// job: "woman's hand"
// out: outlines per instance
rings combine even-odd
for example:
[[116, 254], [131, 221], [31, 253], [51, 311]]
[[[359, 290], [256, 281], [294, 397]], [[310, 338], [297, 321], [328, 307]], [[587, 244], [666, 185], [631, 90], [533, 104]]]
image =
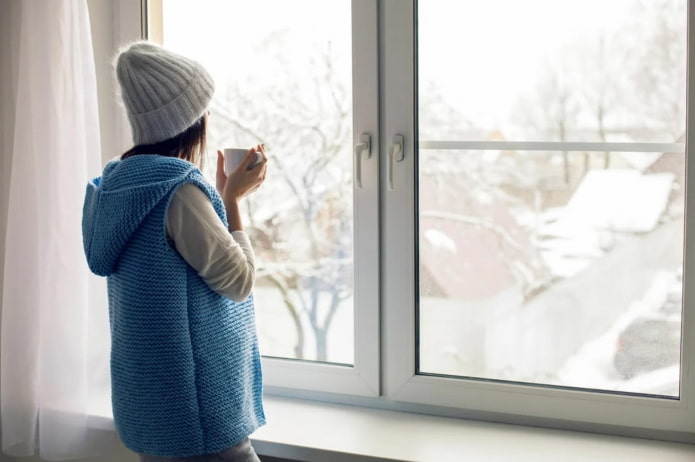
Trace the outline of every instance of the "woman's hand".
[[[264, 144], [260, 144], [255, 147], [250, 149], [237, 168], [227, 176], [224, 171], [224, 156], [222, 151], [218, 150], [216, 178], [216, 188], [224, 201], [225, 205], [238, 202], [240, 199], [258, 189], [265, 179], [267, 164], [267, 159]], [[260, 153], [261, 159], [259, 163], [250, 168], [255, 162], [257, 158], [257, 153]]]

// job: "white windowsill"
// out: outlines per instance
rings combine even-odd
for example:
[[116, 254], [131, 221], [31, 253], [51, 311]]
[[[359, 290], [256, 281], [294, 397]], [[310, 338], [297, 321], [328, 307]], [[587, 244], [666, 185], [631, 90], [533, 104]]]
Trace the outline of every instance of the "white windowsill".
[[431, 416], [270, 396], [264, 399], [268, 424], [252, 435], [253, 444], [259, 454], [296, 460], [313, 462], [410, 461], [415, 462], [512, 461], [517, 462], [555, 460], [566, 462], [636, 461], [691, 462], [695, 460], [695, 445], [510, 425]]
[[[268, 424], [251, 435], [254, 447], [261, 456], [270, 456], [306, 462], [355, 462], [378, 461], [441, 462], [479, 461], [494, 462], [531, 462], [560, 460], [564, 462], [628, 462], [647, 461], [670, 462], [695, 462], [695, 445], [634, 438], [613, 436], [440, 417], [403, 412], [270, 396], [265, 396], [264, 401]], [[93, 412], [91, 426], [113, 431], [113, 420], [102, 405], [101, 412]]]

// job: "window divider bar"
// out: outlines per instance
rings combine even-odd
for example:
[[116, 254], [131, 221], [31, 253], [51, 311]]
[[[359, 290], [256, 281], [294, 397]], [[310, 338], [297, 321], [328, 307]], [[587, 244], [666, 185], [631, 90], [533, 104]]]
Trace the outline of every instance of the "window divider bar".
[[509, 141], [461, 140], [420, 140], [419, 148], [425, 150], [507, 150], [530, 151], [581, 151], [604, 152], [645, 152], [668, 153], [685, 153], [685, 143], [648, 143], [626, 142], [577, 142], [533, 141]]

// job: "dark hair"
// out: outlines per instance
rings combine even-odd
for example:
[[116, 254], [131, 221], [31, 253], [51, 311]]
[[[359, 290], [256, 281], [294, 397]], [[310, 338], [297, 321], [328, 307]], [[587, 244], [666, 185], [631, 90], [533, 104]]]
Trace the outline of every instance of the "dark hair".
[[135, 146], [121, 155], [121, 161], [136, 155], [151, 154], [156, 154], [169, 157], [174, 157], [183, 159], [198, 165], [202, 170], [206, 145], [207, 112], [183, 132], [171, 138], [156, 143], [139, 145]]

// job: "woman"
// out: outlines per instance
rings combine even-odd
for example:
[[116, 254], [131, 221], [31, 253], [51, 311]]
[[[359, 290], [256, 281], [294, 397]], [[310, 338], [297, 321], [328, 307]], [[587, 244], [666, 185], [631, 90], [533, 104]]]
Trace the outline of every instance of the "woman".
[[[223, 153], [217, 152], [216, 188], [207, 182], [199, 169], [205, 152], [207, 109], [215, 88], [211, 77], [200, 64], [149, 42], [135, 42], [118, 53], [116, 70], [123, 101], [132, 130], [134, 147], [104, 167], [103, 175], [88, 183], [83, 212], [83, 243], [91, 271], [107, 278], [112, 342], [111, 361], [112, 401], [115, 425], [123, 443], [145, 461], [166, 460], [208, 460], [259, 461], [247, 437], [264, 423], [260, 360], [257, 344], [252, 290], [255, 276], [253, 250], [243, 229], [238, 201], [264, 183], [267, 158], [262, 144], [249, 151], [237, 170], [225, 175]], [[252, 168], [257, 152], [261, 154], [261, 162]]]

